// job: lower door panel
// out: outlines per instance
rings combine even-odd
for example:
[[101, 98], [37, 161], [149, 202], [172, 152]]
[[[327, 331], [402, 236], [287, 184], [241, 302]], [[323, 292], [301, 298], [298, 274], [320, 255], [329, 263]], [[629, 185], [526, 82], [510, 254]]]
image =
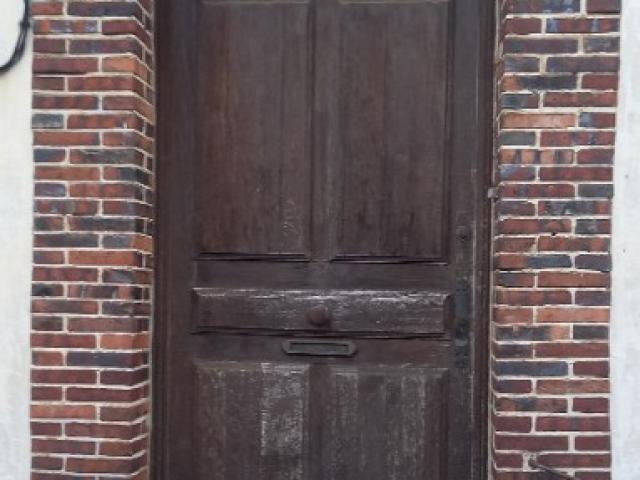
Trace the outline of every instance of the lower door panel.
[[[315, 346], [316, 350], [301, 350], [324, 352], [319, 346], [348, 344], [354, 347], [348, 356], [286, 354], [286, 347], [292, 343], [291, 339], [272, 337], [266, 338], [206, 335], [202, 340], [203, 353], [211, 343], [226, 345], [223, 350], [254, 353], [250, 359], [236, 359], [224, 352], [204, 356], [194, 364], [194, 386], [197, 424], [192, 432], [197, 451], [198, 478], [202, 480], [427, 480], [446, 479], [448, 405], [450, 392], [448, 370], [438, 365], [439, 357], [420, 359], [420, 348], [434, 340], [306, 339], [302, 341]], [[225, 360], [215, 358], [221, 353]], [[433, 346], [423, 351], [435, 351]]]

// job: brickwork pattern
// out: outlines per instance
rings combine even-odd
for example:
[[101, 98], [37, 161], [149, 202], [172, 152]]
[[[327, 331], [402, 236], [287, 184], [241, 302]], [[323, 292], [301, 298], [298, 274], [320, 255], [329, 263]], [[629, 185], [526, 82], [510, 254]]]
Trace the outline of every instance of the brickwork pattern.
[[148, 465], [149, 339], [152, 236], [152, 142], [153, 138], [151, 0], [117, 1], [40, 0], [34, 3], [33, 119], [35, 176], [35, 230], [32, 315], [32, 480], [146, 478]]
[[[33, 128], [36, 169], [33, 304], [32, 434], [34, 480], [146, 478], [148, 461], [149, 337], [151, 294], [153, 134], [151, 0], [42, 0], [34, 2]], [[619, 2], [615, 0], [500, 0], [498, 85], [497, 166], [494, 321], [492, 328], [492, 474], [495, 480], [542, 480], [546, 477], [530, 468], [530, 459], [575, 475], [578, 480], [610, 479], [608, 351], [610, 214], [619, 39]]]
[[493, 475], [496, 480], [540, 480], [549, 478], [531, 467], [531, 460], [572, 475], [578, 480], [604, 480], [610, 478], [609, 370], [610, 236], [613, 155], [618, 78], [620, 4], [618, 0], [501, 0], [498, 39], [498, 107], [497, 176], [498, 188], [494, 248], [495, 283], [492, 340], [492, 419]]

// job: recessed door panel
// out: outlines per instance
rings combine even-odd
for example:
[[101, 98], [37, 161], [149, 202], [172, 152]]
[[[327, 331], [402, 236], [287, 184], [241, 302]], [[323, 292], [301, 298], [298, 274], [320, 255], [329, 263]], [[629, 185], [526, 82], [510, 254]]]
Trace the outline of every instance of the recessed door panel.
[[220, 255], [293, 255], [304, 256], [308, 254], [311, 211], [310, 103], [312, 92], [310, 53], [312, 39], [309, 24], [311, 11], [308, 3], [301, 1], [204, 0], [200, 7], [198, 23], [198, 114], [192, 125], [198, 132], [198, 171], [195, 180], [197, 191], [196, 219], [199, 227], [199, 252]]
[[437, 259], [444, 255], [444, 229], [446, 224], [447, 158], [447, 97], [449, 62], [449, 3], [428, 1], [356, 1], [342, 3], [339, 14], [338, 77], [336, 86], [337, 120], [334, 124], [339, 143], [336, 169], [339, 173], [337, 181], [337, 243], [336, 254], [339, 258], [394, 257]]
[[446, 436], [446, 405], [441, 400], [446, 397], [446, 375], [442, 370], [426, 368], [412, 368], [393, 366], [339, 367], [331, 368], [326, 398], [325, 426], [323, 443], [325, 468], [322, 478], [329, 480], [407, 480], [444, 479], [444, 460], [447, 447]]
[[195, 369], [195, 381], [198, 421], [195, 432], [198, 446], [198, 480], [253, 480], [257, 479], [304, 480], [309, 479], [308, 458], [306, 450], [309, 446], [308, 424], [309, 392], [309, 367], [301, 365], [282, 363], [278, 364], [243, 362], [197, 362]]

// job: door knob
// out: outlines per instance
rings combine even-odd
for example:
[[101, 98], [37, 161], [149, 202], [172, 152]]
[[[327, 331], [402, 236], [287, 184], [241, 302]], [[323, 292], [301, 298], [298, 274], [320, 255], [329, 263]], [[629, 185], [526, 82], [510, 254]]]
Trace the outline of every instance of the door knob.
[[306, 316], [308, 322], [314, 326], [319, 327], [326, 326], [330, 323], [332, 318], [331, 313], [328, 308], [324, 305], [317, 305], [308, 309]]

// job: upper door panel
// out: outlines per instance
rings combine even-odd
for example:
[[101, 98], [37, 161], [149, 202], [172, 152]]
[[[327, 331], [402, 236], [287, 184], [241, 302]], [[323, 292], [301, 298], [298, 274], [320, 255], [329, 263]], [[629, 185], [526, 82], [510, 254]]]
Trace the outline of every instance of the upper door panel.
[[326, 160], [335, 163], [337, 189], [332, 194], [336, 200], [337, 236], [336, 254], [339, 258], [404, 257], [419, 259], [434, 259], [443, 257], [443, 239], [446, 213], [445, 202], [447, 161], [446, 151], [449, 15], [449, 4], [445, 2], [419, 1], [378, 1], [357, 0], [338, 3], [338, 48], [334, 97], [336, 118], [332, 124], [337, 142], [335, 154]]
[[446, 261], [449, 206], [448, 201], [449, 86], [451, 29], [449, 2], [416, 0], [365, 1], [203, 0], [199, 4], [198, 20], [197, 139], [198, 173], [196, 178], [197, 252], [243, 258], [259, 256], [348, 261]]
[[198, 248], [201, 253], [254, 255], [308, 255], [311, 202], [310, 108], [312, 81], [310, 74], [312, 44], [309, 3], [295, 1], [206, 0], [200, 4], [198, 38], [200, 46], [198, 60], [198, 118], [192, 123], [199, 128], [199, 165], [196, 186], [197, 217], [199, 225]]

